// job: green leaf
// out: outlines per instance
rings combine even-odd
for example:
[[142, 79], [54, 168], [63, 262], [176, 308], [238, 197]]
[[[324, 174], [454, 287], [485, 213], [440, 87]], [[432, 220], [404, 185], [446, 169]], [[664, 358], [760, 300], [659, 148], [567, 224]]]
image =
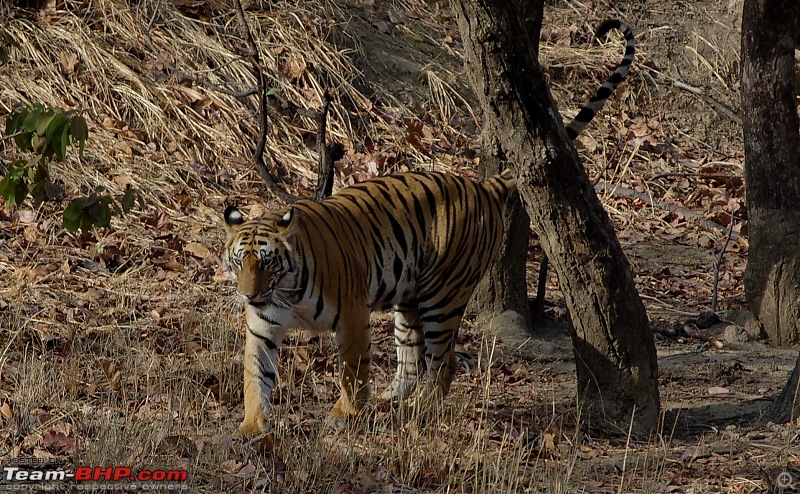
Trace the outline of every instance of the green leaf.
[[78, 141], [79, 145], [79, 153], [82, 157], [83, 154], [85, 142], [88, 137], [88, 126], [84, 117], [80, 115], [72, 116], [70, 123], [70, 131], [74, 139]]
[[29, 112], [25, 119], [23, 123], [23, 129], [28, 133], [32, 134], [35, 130], [43, 109], [40, 107]]
[[5, 129], [6, 135], [16, 134], [20, 129], [22, 123], [27, 115], [27, 110], [21, 109], [8, 115], [6, 119], [6, 127]]
[[34, 133], [30, 140], [32, 147], [32, 151], [42, 154], [46, 147], [47, 143], [47, 139], [43, 136]]
[[73, 199], [64, 211], [63, 215], [65, 219], [76, 221], [79, 219], [86, 204], [86, 197], [79, 197], [74, 199]]
[[14, 203], [18, 206], [22, 204], [28, 194], [28, 184], [23, 180], [19, 180], [14, 183]]
[[59, 138], [63, 133], [65, 128], [68, 124], [69, 118], [63, 111], [59, 110], [58, 111], [46, 129], [45, 138], [46, 136], [46, 143], [41, 152], [45, 157], [50, 158], [57, 153], [61, 146]]
[[14, 139], [17, 146], [21, 151], [28, 152], [32, 151], [33, 149], [30, 138], [30, 134], [25, 133], [21, 131]]
[[21, 159], [13, 161], [9, 170], [8, 174], [16, 179], [18, 179], [24, 176], [27, 170], [27, 166], [25, 161]]
[[0, 181], [0, 195], [5, 201], [8, 206], [13, 205], [15, 196], [14, 192], [15, 188], [15, 183], [18, 179], [18, 177], [14, 177], [10, 172]]
[[51, 109], [43, 113], [40, 117], [36, 123], [36, 133], [41, 136], [45, 135], [51, 123], [57, 114], [59, 115], [63, 115], [63, 113], [58, 113], [55, 110]]
[[280, 90], [276, 87], [272, 87], [265, 92], [265, 96], [269, 97], [270, 96], [277, 94], [279, 91]]
[[88, 199], [84, 197], [79, 197], [72, 200], [63, 213], [63, 222], [66, 229], [74, 232], [81, 228], [82, 220], [85, 213], [84, 210]]
[[62, 160], [64, 160], [66, 155], [66, 148], [68, 143], [69, 137], [69, 126], [64, 125], [58, 148], [56, 148], [56, 155]]
[[99, 200], [89, 205], [86, 209], [86, 211], [91, 218], [94, 225], [101, 227], [108, 227], [110, 224], [111, 212], [108, 203], [105, 199], [111, 199], [109, 196], [99, 198]]
[[23, 202], [28, 193], [28, 183], [26, 175], [29, 170], [24, 159], [15, 159], [10, 165], [5, 177], [0, 182], [0, 194], [5, 200], [7, 205], [18, 205]]
[[135, 202], [136, 197], [136, 193], [135, 189], [128, 187], [124, 192], [120, 200], [120, 203], [124, 212], [125, 213], [129, 213], [133, 207]]

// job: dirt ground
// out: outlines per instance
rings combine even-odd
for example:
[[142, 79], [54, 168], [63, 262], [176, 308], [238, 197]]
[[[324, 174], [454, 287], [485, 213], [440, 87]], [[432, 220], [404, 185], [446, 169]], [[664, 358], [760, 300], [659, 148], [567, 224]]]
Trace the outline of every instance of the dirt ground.
[[[748, 325], [742, 281], [747, 255], [741, 127], [737, 124], [740, 2], [721, 0], [693, 2], [652, 0], [625, 4], [555, 2], [547, 6], [540, 55], [561, 112], [567, 120], [596, 89], [622, 54], [621, 40], [614, 36], [602, 46], [591, 44], [596, 21], [612, 16], [629, 22], [637, 36], [637, 59], [627, 79], [576, 145], [623, 244], [652, 324], [658, 351], [663, 420], [661, 436], [650, 444], [580, 429], [575, 403], [575, 368], [568, 331], [569, 319], [555, 273], [550, 272], [545, 323], [530, 335], [487, 335], [466, 321], [458, 350], [463, 373], [455, 381], [451, 407], [459, 409], [466, 428], [441, 426], [445, 439], [418, 434], [419, 444], [379, 430], [342, 447], [334, 433], [312, 440], [336, 394], [330, 343], [298, 334], [281, 356], [286, 380], [276, 401], [276, 445], [270, 456], [235, 437], [233, 431], [241, 417], [241, 330], [243, 322], [230, 282], [219, 277], [220, 213], [227, 202], [280, 204], [263, 189], [247, 161], [249, 147], [238, 134], [253, 137], [252, 105], [240, 105], [172, 77], [138, 34], [116, 33], [131, 71], [90, 100], [83, 57], [74, 75], [62, 61], [62, 79], [37, 72], [37, 89], [4, 86], [0, 97], [7, 111], [15, 100], [38, 98], [90, 107], [95, 154], [56, 166], [86, 189], [85, 176], [94, 177], [114, 191], [129, 182], [148, 191], [148, 210], [117, 222], [115, 230], [84, 239], [60, 230], [57, 209], [0, 206], [0, 273], [11, 281], [0, 289], [0, 425], [0, 462], [27, 456], [62, 459], [69, 465], [148, 461], [188, 469], [195, 477], [192, 492], [304, 492], [298, 485], [313, 485], [316, 492], [494, 492], [490, 482], [441, 480], [449, 473], [474, 471], [508, 454], [507, 436], [519, 442], [523, 467], [506, 489], [510, 492], [798, 492], [800, 481], [800, 424], [773, 425], [758, 420], [788, 378], [799, 349], [770, 347]], [[281, 74], [290, 80], [281, 92], [317, 108], [318, 86], [307, 81], [316, 68], [291, 55], [295, 42], [310, 54], [326, 42], [351, 62], [357, 74], [345, 79], [362, 95], [342, 103], [329, 131], [348, 148], [336, 187], [373, 174], [426, 167], [473, 175], [480, 115], [464, 75], [459, 34], [448, 2], [362, 0], [322, 3], [296, 15], [264, 14], [258, 29]], [[314, 181], [313, 121], [278, 114], [270, 137], [286, 188], [307, 195]], [[391, 330], [385, 315], [375, 318], [376, 390], [384, 389], [392, 370]], [[122, 99], [131, 73], [148, 76], [134, 88], [141, 94], [164, 85], [153, 101], [115, 112], [97, 101]], [[435, 463], [460, 453], [435, 448], [480, 436], [487, 429], [487, 444], [443, 468]], [[109, 1], [85, 8], [92, 19], [122, 17], [129, 4]], [[165, 132], [136, 118], [173, 99], [185, 103], [155, 120]], [[215, 2], [175, 2], [190, 21], [204, 18]], [[710, 308], [715, 281], [722, 323], [698, 325], [697, 314]], [[534, 293], [541, 252], [534, 235], [529, 248], [529, 295]], [[278, 23], [299, 25], [312, 41], [288, 38]], [[38, 22], [69, 28], [62, 11]], [[795, 483], [776, 490], [782, 472], [798, 473]], [[169, 29], [156, 33], [154, 42], [167, 52]], [[405, 450], [423, 450], [418, 473]], [[41, 381], [64, 384], [58, 393], [41, 389]], [[312, 461], [304, 448], [313, 443], [323, 465]], [[345, 464], [333, 476], [325, 462]], [[4, 160], [14, 152], [7, 146], [0, 151]], [[69, 49], [70, 38], [52, 50]], [[197, 57], [191, 42], [182, 49]], [[478, 419], [492, 417], [491, 427]]]

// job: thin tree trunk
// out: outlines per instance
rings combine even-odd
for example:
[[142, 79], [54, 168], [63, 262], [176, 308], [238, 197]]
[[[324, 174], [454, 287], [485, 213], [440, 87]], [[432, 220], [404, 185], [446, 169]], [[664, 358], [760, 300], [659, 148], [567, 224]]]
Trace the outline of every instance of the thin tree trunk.
[[[762, 324], [771, 341], [779, 346], [800, 343], [800, 214], [800, 136], [798, 132], [800, 121], [796, 108], [796, 89], [794, 50], [800, 27], [800, 4], [795, 0], [746, 0], [744, 4], [742, 31], [742, 107], [746, 163], [745, 173], [750, 236], [749, 241], [748, 265], [745, 274], [745, 291], [750, 309]], [[766, 416], [776, 422], [785, 422], [800, 416], [798, 389], [800, 385], [800, 357], [795, 368], [778, 399]]]
[[[468, 310], [476, 315], [476, 326], [496, 332], [505, 342], [514, 346], [528, 338], [530, 334], [527, 317], [527, 296], [526, 267], [530, 220], [518, 195], [514, 195], [506, 206], [507, 222], [498, 258], [477, 286], [469, 305]], [[481, 138], [483, 151], [479, 173], [486, 178], [501, 172], [504, 167], [506, 160], [498, 139], [488, 128], [484, 128]]]
[[458, 23], [464, 40], [469, 76], [483, 110], [484, 122], [498, 137], [515, 173], [523, 201], [561, 283], [574, 328], [572, 335], [577, 368], [579, 405], [590, 426], [615, 426], [625, 432], [631, 422], [634, 435], [642, 436], [653, 432], [658, 424], [660, 410], [655, 347], [644, 307], [637, 293], [629, 266], [609, 220], [571, 146], [537, 60], [524, 33], [522, 0], [457, 0]]

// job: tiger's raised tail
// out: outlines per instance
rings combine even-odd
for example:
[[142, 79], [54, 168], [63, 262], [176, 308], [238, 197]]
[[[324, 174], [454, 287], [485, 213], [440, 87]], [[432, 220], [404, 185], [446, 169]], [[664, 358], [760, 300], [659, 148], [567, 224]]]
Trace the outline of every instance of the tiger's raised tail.
[[598, 39], [604, 36], [612, 29], [616, 29], [622, 32], [626, 40], [626, 47], [624, 56], [614, 72], [603, 84], [568, 125], [566, 130], [570, 140], [574, 140], [585, 128], [599, 111], [616, 88], [624, 79], [633, 61], [635, 54], [635, 44], [634, 35], [630, 27], [622, 21], [616, 20], [606, 20], [599, 27], [596, 33]]

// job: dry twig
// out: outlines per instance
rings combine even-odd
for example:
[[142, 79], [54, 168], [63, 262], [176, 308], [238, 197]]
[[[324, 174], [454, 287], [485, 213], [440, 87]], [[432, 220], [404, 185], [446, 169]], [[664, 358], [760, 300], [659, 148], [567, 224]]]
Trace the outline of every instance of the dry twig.
[[333, 179], [334, 163], [344, 156], [344, 149], [342, 145], [334, 142], [330, 143], [326, 143], [327, 118], [331, 101], [331, 97], [328, 91], [325, 91], [323, 107], [317, 117], [318, 124], [316, 142], [319, 155], [319, 168], [317, 187], [316, 185], [315, 199], [318, 201], [330, 196], [333, 188]]

